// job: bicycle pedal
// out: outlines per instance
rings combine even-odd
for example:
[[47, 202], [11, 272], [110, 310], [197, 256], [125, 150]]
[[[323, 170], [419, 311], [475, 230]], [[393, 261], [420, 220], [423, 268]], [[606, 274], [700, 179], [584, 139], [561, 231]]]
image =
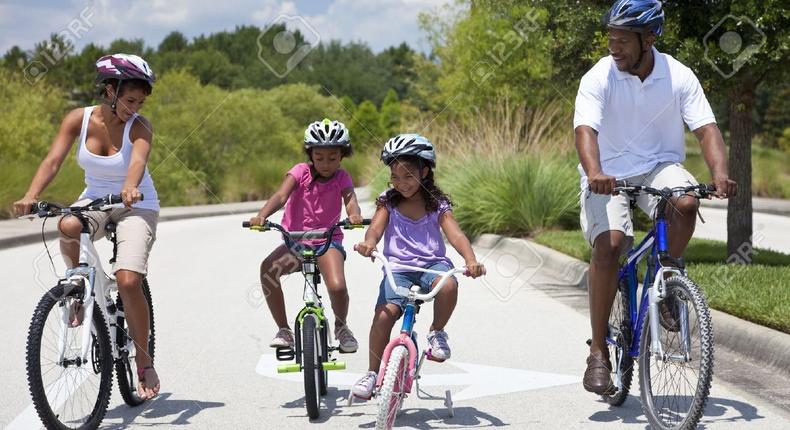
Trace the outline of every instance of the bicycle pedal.
[[278, 361], [290, 361], [295, 359], [295, 350], [291, 347], [276, 347], [275, 354]]

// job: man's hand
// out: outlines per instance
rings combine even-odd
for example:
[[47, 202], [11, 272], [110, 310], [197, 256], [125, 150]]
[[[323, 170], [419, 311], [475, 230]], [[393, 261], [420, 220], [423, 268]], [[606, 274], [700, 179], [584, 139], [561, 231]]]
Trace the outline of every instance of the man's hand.
[[719, 175], [713, 178], [713, 182], [716, 188], [716, 196], [720, 198], [725, 199], [729, 197], [733, 197], [737, 195], [737, 183], [729, 178], [727, 175]]
[[588, 182], [590, 189], [593, 193], [599, 194], [608, 195], [612, 194], [617, 179], [613, 176], [608, 175], [601, 172], [593, 175], [588, 176]]

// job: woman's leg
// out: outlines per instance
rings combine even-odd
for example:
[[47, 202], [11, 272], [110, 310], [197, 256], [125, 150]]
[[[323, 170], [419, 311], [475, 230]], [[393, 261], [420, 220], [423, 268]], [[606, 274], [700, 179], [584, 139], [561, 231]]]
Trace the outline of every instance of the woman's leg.
[[295, 272], [299, 269], [300, 262], [288, 249], [285, 245], [281, 245], [262, 261], [260, 268], [260, 276], [263, 293], [270, 311], [275, 322], [279, 328], [289, 328], [285, 309], [284, 296], [282, 292], [280, 280], [281, 276]]
[[[130, 334], [135, 344], [136, 354], [135, 360], [137, 369], [144, 369], [153, 365], [153, 361], [148, 352], [148, 339], [150, 327], [149, 312], [149, 306], [142, 290], [142, 274], [128, 270], [118, 270], [115, 274], [119, 292], [124, 305], [125, 316]], [[140, 395], [143, 399], [155, 396], [159, 390], [159, 377], [153, 369], [148, 369], [145, 374], [145, 384], [140, 384]]]

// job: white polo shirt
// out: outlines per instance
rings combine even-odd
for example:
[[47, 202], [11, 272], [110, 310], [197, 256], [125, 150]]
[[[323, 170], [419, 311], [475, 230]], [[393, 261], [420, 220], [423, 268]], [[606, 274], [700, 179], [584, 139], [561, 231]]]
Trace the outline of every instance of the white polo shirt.
[[[603, 173], [622, 179], [647, 173], [660, 162], [681, 162], [685, 161], [684, 122], [692, 131], [702, 126], [715, 122], [715, 118], [698, 80], [692, 71], [669, 55], [660, 53], [653, 47], [655, 63], [652, 71], [643, 83], [637, 76], [618, 70], [612, 56], [603, 57], [581, 80], [575, 103], [574, 129], [583, 124], [597, 130], [601, 164]], [[586, 188], [586, 178], [583, 170], [579, 164], [583, 188]]]

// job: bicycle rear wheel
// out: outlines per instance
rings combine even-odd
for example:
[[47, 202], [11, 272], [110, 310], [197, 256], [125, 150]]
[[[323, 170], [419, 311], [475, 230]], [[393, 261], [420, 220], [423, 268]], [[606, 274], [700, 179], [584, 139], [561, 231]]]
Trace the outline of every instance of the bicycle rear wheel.
[[[107, 411], [112, 381], [112, 360], [110, 340], [104, 317], [98, 305], [94, 303], [91, 321], [84, 321], [77, 327], [69, 328], [67, 324], [70, 309], [83, 295], [82, 287], [57, 285], [42, 297], [35, 309], [28, 333], [26, 353], [26, 362], [28, 383], [34, 406], [43, 424], [49, 429], [96, 429], [102, 421]], [[91, 343], [87, 361], [81, 359], [82, 338], [86, 330], [90, 330]], [[60, 351], [63, 346], [64, 356], [60, 359]]]
[[409, 350], [404, 346], [397, 346], [392, 351], [388, 360], [383, 381], [379, 395], [379, 409], [376, 424], [376, 429], [380, 430], [384, 429], [388, 430], [392, 428], [397, 415], [406, 396], [406, 379], [409, 360]]
[[[118, 349], [121, 351], [119, 359], [115, 363], [115, 367], [120, 393], [125, 403], [130, 406], [137, 406], [145, 402], [139, 395], [137, 388], [138, 379], [135, 358], [137, 353], [137, 349], [128, 332], [124, 317], [118, 316], [116, 320], [116, 341]], [[143, 277], [142, 286], [143, 293], [148, 304], [149, 310], [149, 319], [150, 325], [148, 343], [148, 354], [153, 362], [154, 357], [155, 341], [154, 311], [150, 289], [147, 278]], [[119, 312], [123, 312], [125, 308], [119, 294], [116, 301], [116, 306]]]
[[623, 404], [628, 396], [632, 380], [634, 359], [629, 354], [632, 336], [628, 287], [627, 279], [623, 279], [619, 284], [615, 299], [610, 313], [607, 338], [610, 361], [612, 365], [611, 377], [615, 384], [619, 377], [619, 386], [614, 393], [603, 395], [603, 399], [612, 406], [619, 406]]
[[666, 430], [683, 430], [696, 428], [708, 398], [713, 372], [713, 355], [714, 345], [712, 325], [709, 309], [703, 294], [692, 280], [684, 276], [673, 276], [666, 281], [666, 299], [670, 298], [676, 307], [674, 311], [680, 323], [677, 330], [668, 330], [659, 323], [660, 339], [665, 356], [657, 358], [651, 348], [651, 337], [649, 317], [644, 324], [640, 348], [639, 369], [642, 405], [646, 416], [652, 428]]
[[302, 360], [305, 394], [305, 404], [309, 418], [314, 419], [319, 416], [319, 410], [321, 383], [321, 378], [322, 368], [320, 360], [320, 348], [319, 331], [317, 328], [316, 316], [312, 314], [306, 314], [302, 324]]

